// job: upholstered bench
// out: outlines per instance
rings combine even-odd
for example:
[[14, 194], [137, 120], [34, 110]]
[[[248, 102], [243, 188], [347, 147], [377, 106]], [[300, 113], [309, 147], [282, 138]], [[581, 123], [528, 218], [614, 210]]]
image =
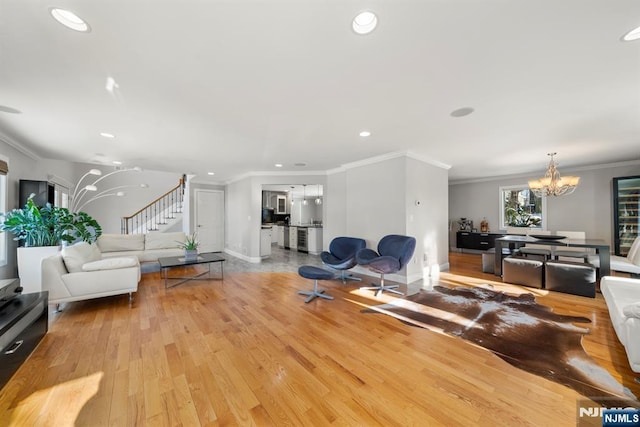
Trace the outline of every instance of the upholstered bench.
[[585, 263], [555, 260], [551, 261], [547, 261], [545, 267], [545, 288], [549, 290], [583, 296], [595, 298], [596, 288], [596, 270], [593, 265]]
[[538, 288], [543, 288], [544, 284], [544, 264], [542, 261], [520, 257], [513, 257], [511, 256], [503, 259], [502, 272], [503, 282]]
[[332, 300], [334, 297], [324, 294], [324, 290], [318, 290], [317, 284], [318, 280], [332, 280], [336, 275], [332, 272], [318, 267], [307, 265], [299, 266], [298, 273], [299, 275], [305, 278], [314, 280], [314, 287], [312, 291], [299, 291], [298, 294], [309, 296], [304, 303], [308, 303], [316, 297], [320, 297], [325, 299]]

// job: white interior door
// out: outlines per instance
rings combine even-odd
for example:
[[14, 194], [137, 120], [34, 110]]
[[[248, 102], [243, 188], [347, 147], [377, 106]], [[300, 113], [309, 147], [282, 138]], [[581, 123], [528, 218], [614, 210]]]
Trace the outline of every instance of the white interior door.
[[215, 252], [224, 250], [224, 192], [215, 190], [200, 190], [198, 189], [194, 191], [196, 208], [195, 213], [195, 230], [198, 235], [198, 240], [200, 243], [199, 252]]

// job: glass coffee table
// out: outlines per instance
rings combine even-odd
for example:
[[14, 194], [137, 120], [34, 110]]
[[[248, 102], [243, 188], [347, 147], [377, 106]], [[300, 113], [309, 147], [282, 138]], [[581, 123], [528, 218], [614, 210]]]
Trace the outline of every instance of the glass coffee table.
[[[225, 258], [217, 253], [199, 253], [196, 260], [186, 260], [184, 256], [163, 257], [157, 258], [161, 268], [165, 283], [165, 288], [174, 287], [191, 280], [211, 280], [211, 263], [220, 263], [220, 279], [222, 280], [224, 276], [223, 265]], [[208, 264], [208, 270], [188, 277], [169, 277], [168, 272], [171, 268], [193, 266], [202, 264]], [[168, 284], [170, 280], [179, 280], [176, 283]], [[206, 278], [202, 276], [207, 275]]]

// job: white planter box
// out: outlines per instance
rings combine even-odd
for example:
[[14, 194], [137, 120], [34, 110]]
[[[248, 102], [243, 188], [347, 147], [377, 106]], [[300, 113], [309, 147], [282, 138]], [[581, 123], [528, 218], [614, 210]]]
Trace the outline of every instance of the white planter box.
[[41, 273], [41, 260], [60, 251], [60, 246], [46, 246], [44, 247], [19, 247], [17, 250], [18, 275], [20, 279], [20, 285], [23, 289], [22, 294], [38, 292], [42, 292]]

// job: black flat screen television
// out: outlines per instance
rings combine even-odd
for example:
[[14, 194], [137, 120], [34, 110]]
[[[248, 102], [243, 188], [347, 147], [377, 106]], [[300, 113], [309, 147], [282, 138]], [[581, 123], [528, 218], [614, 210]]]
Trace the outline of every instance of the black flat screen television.
[[47, 181], [25, 180], [19, 180], [19, 202], [18, 207], [23, 208], [31, 194], [35, 194], [33, 199], [35, 204], [40, 207], [45, 206], [47, 202], [54, 206], [55, 196], [55, 186]]

